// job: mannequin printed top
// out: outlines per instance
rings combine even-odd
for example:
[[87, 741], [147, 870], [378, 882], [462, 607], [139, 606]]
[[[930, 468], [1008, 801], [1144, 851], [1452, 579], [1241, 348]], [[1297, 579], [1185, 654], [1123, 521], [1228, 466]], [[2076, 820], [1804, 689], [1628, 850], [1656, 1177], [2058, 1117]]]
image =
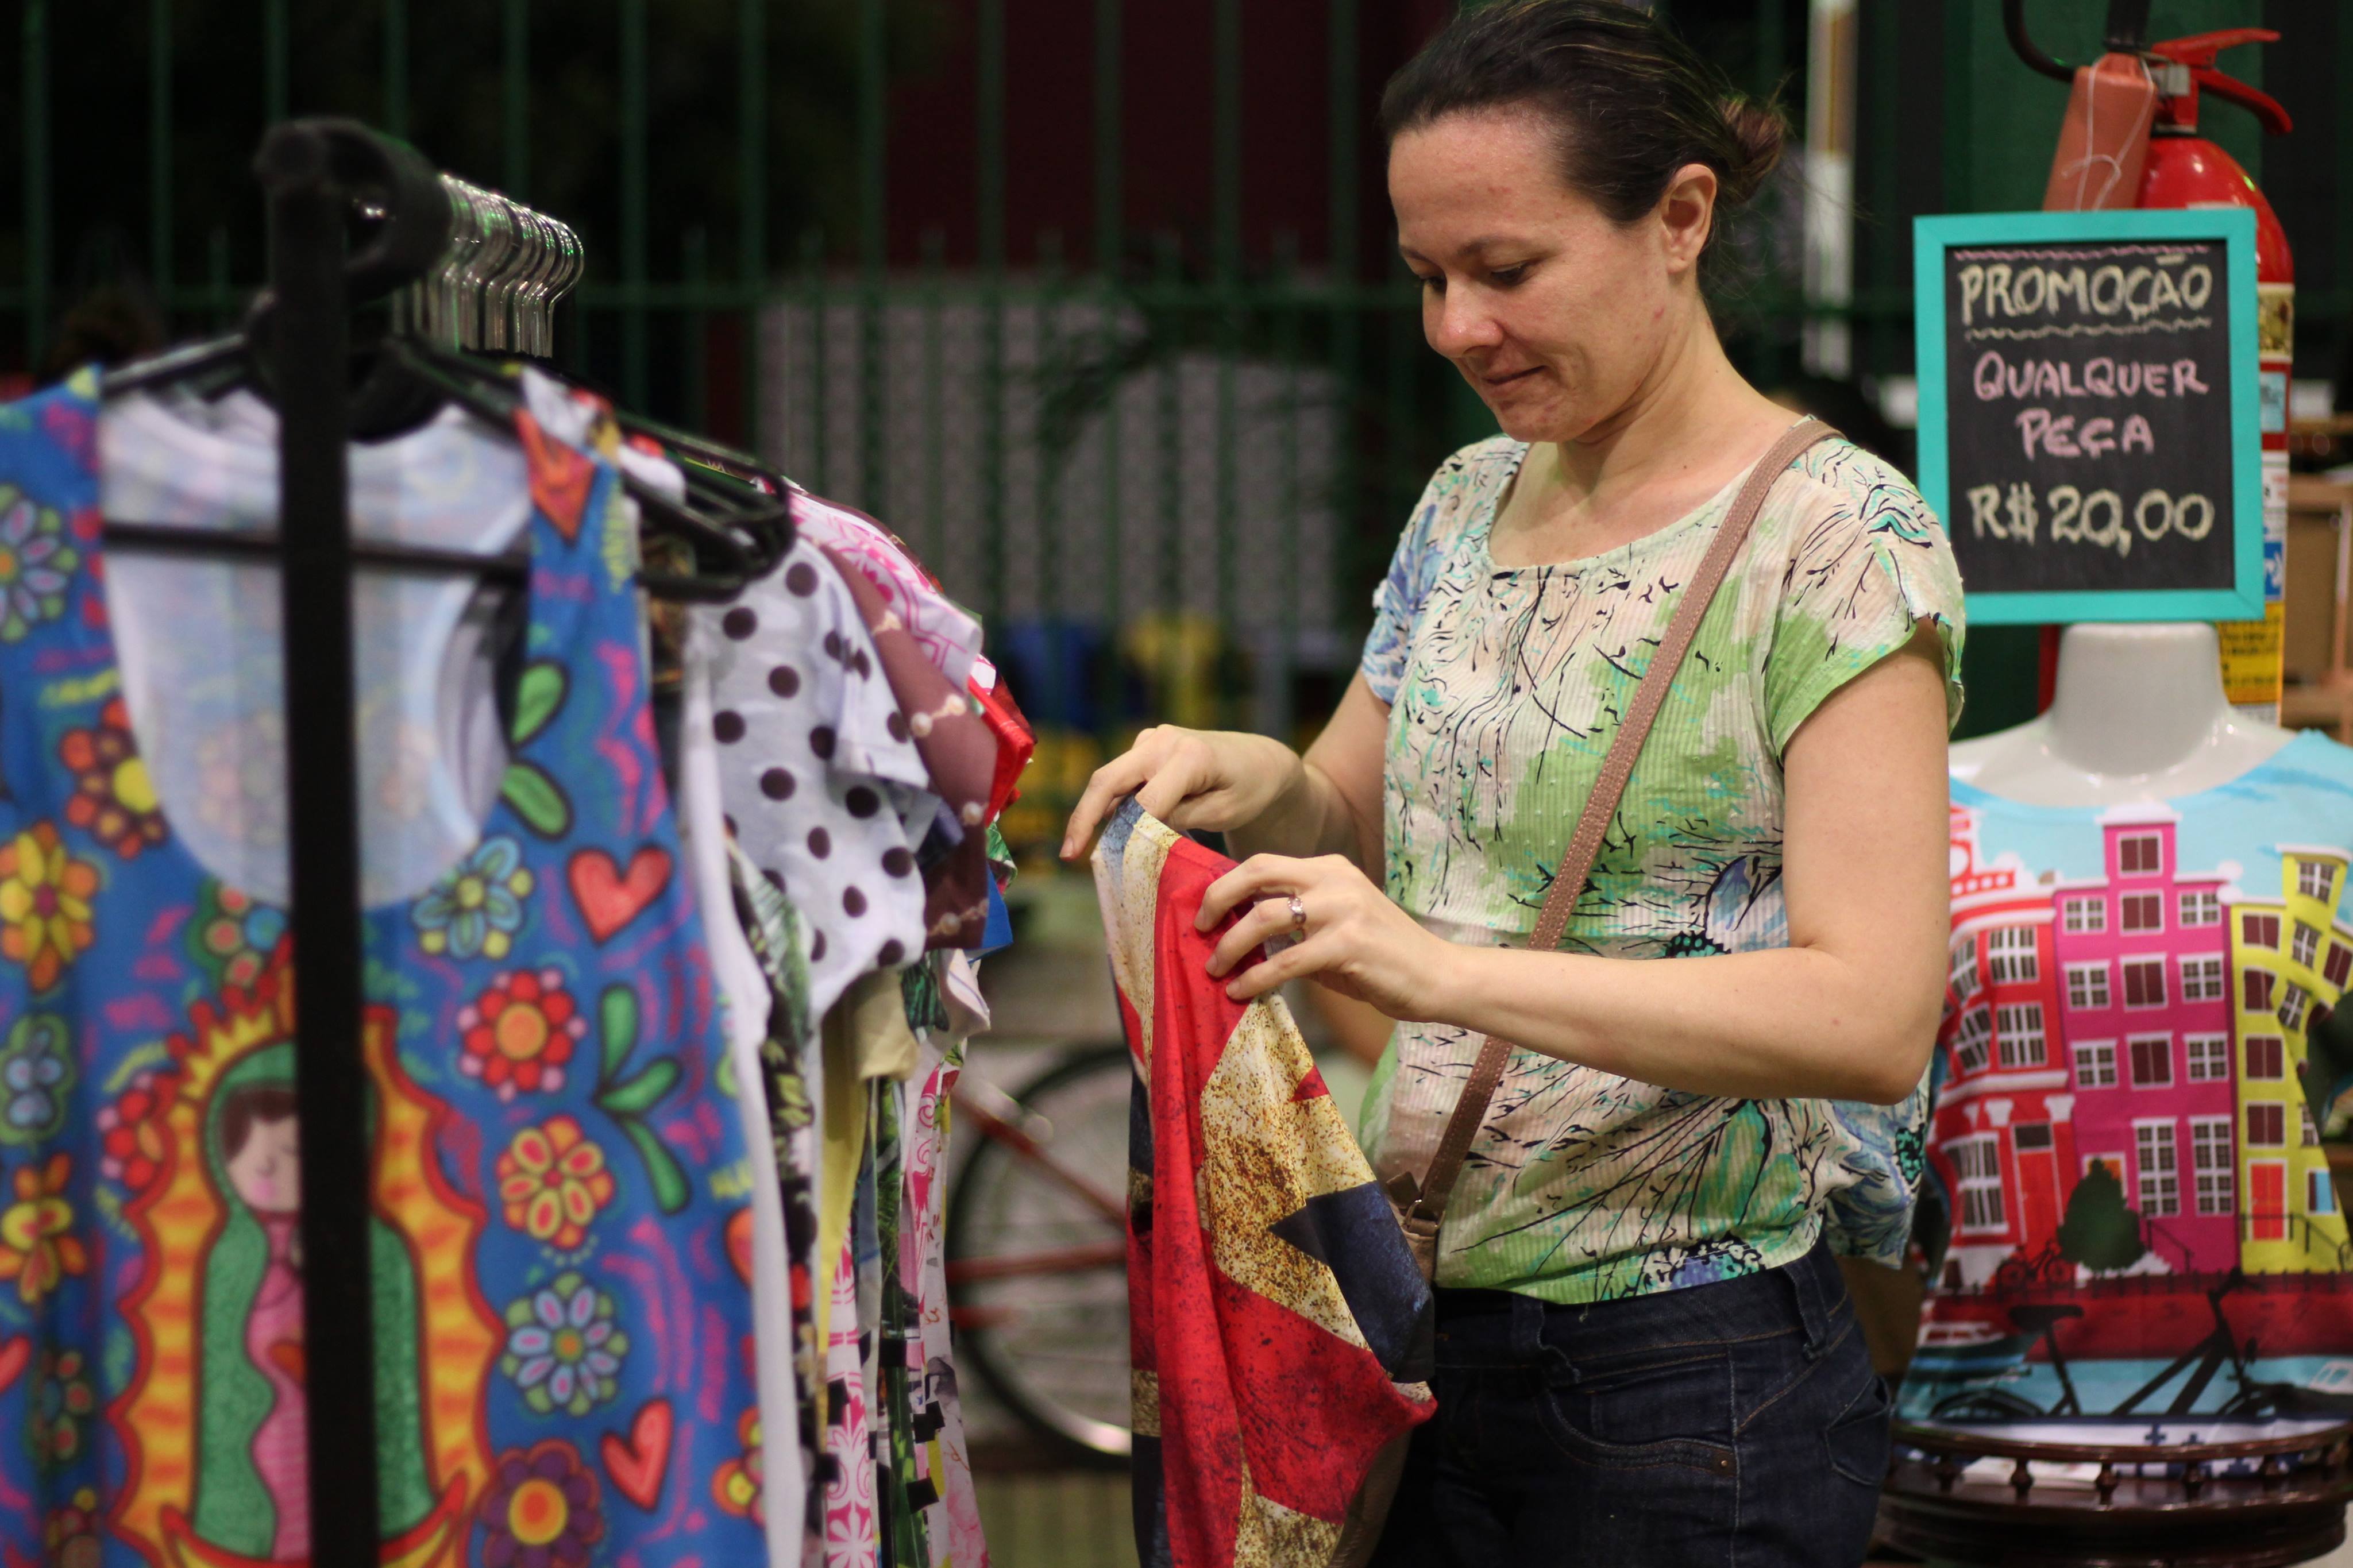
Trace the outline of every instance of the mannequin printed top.
[[[1388, 890], [1438, 935], [1479, 945], [1525, 942], [1651, 652], [1746, 475], [1679, 521], [1602, 554], [1550, 565], [1500, 569], [1489, 554], [1489, 531], [1528, 448], [1500, 437], [1458, 453], [1432, 479], [1380, 587], [1362, 669], [1374, 694], [1391, 706], [1384, 780]], [[1829, 695], [1933, 625], [1941, 641], [1951, 706], [1957, 710], [1962, 598], [1947, 542], [1915, 491], [1888, 466], [1835, 438], [1814, 446], [1776, 481], [1661, 709], [1562, 948], [1620, 958], [1668, 958], [1785, 946], [1782, 750]], [[1793, 1261], [1814, 1245], [1827, 1206], [1843, 1249], [1892, 1260], [1901, 1256], [1921, 1101], [1894, 1110], [1820, 1100], [1736, 1100], [1678, 1093], [1523, 1050], [1514, 1055], [1457, 1184], [1440, 1239], [1440, 1284], [1514, 1289], [1561, 1302], [1598, 1300], [1723, 1279]], [[1481, 1044], [1477, 1034], [1444, 1025], [1403, 1024], [1375, 1079], [1362, 1135], [1382, 1176], [1425, 1170]]]
[[2353, 1071], [2353, 1019], [2335, 1011], [2353, 972], [2353, 905], [2347, 889], [2353, 847], [2353, 752], [2308, 731], [2235, 782], [2174, 800], [2105, 808], [2028, 805], [1953, 784], [1951, 976], [1920, 1229], [1931, 1286], [1918, 1352], [1902, 1390], [1907, 1417], [1955, 1424], [1999, 1423], [2017, 1435], [2103, 1443], [2215, 1441], [2263, 1436], [2271, 1422], [2353, 1416], [2353, 1248], [2318, 1134]]
[[[531, 554], [527, 650], [501, 795], [473, 841], [427, 868], [418, 889], [370, 903], [363, 1039], [377, 1173], [371, 1238], [385, 1561], [408, 1564], [756, 1562], [764, 1545], [754, 1520], [719, 1506], [733, 1479], [759, 1473], [745, 1265], [743, 1136], [723, 1084], [712, 984], [654, 752], [628, 531], [607, 464], [540, 436], [522, 415]], [[177, 650], [221, 628], [161, 603], [142, 629], [148, 671], [125, 670], [100, 568], [94, 375], [0, 411], [0, 529], [43, 544], [33, 583], [19, 547], [0, 566], [13, 617], [0, 652], [0, 1429], [34, 1439], [0, 1445], [0, 1540], [43, 1542], [59, 1562], [255, 1563], [302, 1560], [309, 1543], [290, 947], [282, 910], [221, 875], [177, 829], [202, 801], [158, 788], [134, 742], [147, 720], [122, 700], [174, 701]], [[278, 700], [275, 680], [248, 688], [249, 708]]]

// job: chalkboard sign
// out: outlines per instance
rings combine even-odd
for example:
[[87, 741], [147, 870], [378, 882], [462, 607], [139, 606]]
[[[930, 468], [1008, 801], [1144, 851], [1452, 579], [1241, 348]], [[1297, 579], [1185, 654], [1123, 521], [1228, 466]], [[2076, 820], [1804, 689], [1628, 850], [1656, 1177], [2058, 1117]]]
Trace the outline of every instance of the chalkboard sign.
[[2260, 618], [2263, 613], [2253, 214], [2241, 209], [1976, 215], [1919, 218], [1915, 226], [1921, 489], [1951, 536], [1973, 623]]

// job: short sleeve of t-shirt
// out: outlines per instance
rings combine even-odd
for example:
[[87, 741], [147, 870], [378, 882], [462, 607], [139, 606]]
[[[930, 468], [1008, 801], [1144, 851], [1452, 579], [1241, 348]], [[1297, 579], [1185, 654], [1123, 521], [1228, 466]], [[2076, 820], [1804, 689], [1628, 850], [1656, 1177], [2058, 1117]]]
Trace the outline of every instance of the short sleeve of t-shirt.
[[1795, 507], [1788, 557], [1763, 675], [1767, 727], [1776, 754], [1827, 697], [1873, 666], [1905, 647], [1922, 624], [1936, 630], [1946, 685], [1948, 726], [1959, 717], [1962, 699], [1960, 663], [1965, 627], [1960, 579], [1946, 534], [1915, 489], [1889, 466], [1843, 441], [1833, 441], [1801, 464], [1805, 476], [1785, 479], [1767, 505]]
[[1500, 436], [1465, 447], [1450, 458], [1434, 474], [1416, 505], [1387, 573], [1373, 595], [1374, 622], [1359, 665], [1375, 697], [1392, 706], [1405, 669], [1414, 622], [1452, 544], [1461, 537], [1472, 510], [1493, 496], [1525, 451], [1522, 444]]

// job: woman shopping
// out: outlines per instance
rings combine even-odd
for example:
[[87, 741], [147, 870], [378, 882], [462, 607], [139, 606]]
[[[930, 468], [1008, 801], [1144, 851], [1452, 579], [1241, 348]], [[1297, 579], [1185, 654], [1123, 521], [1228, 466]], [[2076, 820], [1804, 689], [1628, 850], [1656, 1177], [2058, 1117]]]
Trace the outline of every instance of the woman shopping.
[[[1063, 853], [1077, 857], [1124, 797], [1179, 828], [1221, 830], [1246, 861], [1210, 890], [1201, 928], [1240, 911], [1208, 966], [1240, 998], [1312, 978], [1399, 1021], [1369, 1096], [1363, 1136], [1378, 1176], [1425, 1178], [1460, 1101], [1476, 1131], [1440, 1205], [1436, 1417], [1417, 1430], [1378, 1563], [1851, 1564], [1865, 1552], [1887, 1448], [1887, 1408], [1831, 1252], [1896, 1258], [1917, 1173], [1918, 1095], [1939, 1018], [1947, 936], [1946, 738], [1958, 703], [1961, 590], [1938, 525], [1901, 475], [1753, 390], [1725, 358], [1705, 301], [1727, 225], [1777, 161], [1781, 127], [1642, 13], [1605, 0], [1510, 0], [1464, 13], [1390, 82], [1381, 108], [1400, 252], [1419, 283], [1427, 340], [1481, 395], [1504, 431], [1443, 463], [1415, 509], [1381, 587], [1359, 674], [1304, 757], [1261, 735], [1155, 729], [1097, 773], [1071, 817]], [[1626, 778], [1603, 773], [1686, 594], [1704, 611]], [[1556, 878], [1589, 851], [1558, 943], [1531, 942]], [[1572, 851], [1588, 800], [1624, 786]], [[1492, 1035], [1500, 1079], [1474, 1071]]]

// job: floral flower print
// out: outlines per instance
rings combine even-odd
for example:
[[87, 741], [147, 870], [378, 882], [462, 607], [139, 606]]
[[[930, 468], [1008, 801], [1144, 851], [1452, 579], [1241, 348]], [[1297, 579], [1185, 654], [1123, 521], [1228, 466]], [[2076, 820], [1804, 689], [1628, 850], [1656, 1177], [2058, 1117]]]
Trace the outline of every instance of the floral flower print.
[[570, 1443], [548, 1438], [527, 1450], [511, 1450], [501, 1456], [483, 1496], [480, 1515], [487, 1535], [481, 1560], [486, 1568], [575, 1568], [588, 1562], [590, 1549], [606, 1535], [597, 1483]]
[[86, 1487], [77, 1489], [69, 1501], [51, 1510], [44, 1527], [45, 1561], [60, 1568], [98, 1568], [101, 1556], [98, 1535], [99, 1519], [96, 1489]]
[[522, 900], [533, 890], [533, 876], [522, 863], [521, 849], [511, 837], [488, 838], [420, 898], [410, 912], [424, 952], [463, 959], [482, 955], [497, 961], [506, 956], [524, 917]]
[[501, 975], [457, 1015], [461, 1038], [460, 1071], [495, 1089], [502, 1101], [512, 1101], [518, 1090], [528, 1092], [560, 1089], [565, 1080], [564, 1068], [588, 1026], [559, 971], [553, 969]]
[[0, 1281], [15, 1280], [20, 1300], [28, 1306], [37, 1305], [68, 1277], [86, 1274], [90, 1259], [81, 1239], [73, 1234], [74, 1211], [64, 1194], [70, 1172], [69, 1156], [60, 1152], [44, 1164], [19, 1167], [12, 1179], [16, 1201], [0, 1213]]
[[0, 642], [18, 642], [35, 626], [62, 614], [66, 587], [79, 562], [79, 552], [67, 542], [63, 515], [54, 509], [37, 506], [14, 485], [0, 485]]
[[738, 1436], [745, 1450], [741, 1458], [725, 1461], [714, 1473], [712, 1489], [714, 1500], [723, 1510], [737, 1517], [747, 1517], [765, 1527], [764, 1466], [759, 1412], [756, 1407], [745, 1411], [738, 1421]]
[[53, 1014], [33, 1013], [23, 1016], [9, 1029], [5, 1046], [0, 1046], [0, 1143], [29, 1143], [54, 1135], [64, 1123], [65, 1096], [74, 1081], [70, 1032], [64, 1019]]
[[101, 1174], [122, 1184], [134, 1194], [144, 1191], [161, 1173], [167, 1152], [161, 1120], [176, 1097], [177, 1078], [152, 1070], [140, 1073], [116, 1100], [100, 1109], [96, 1121], [100, 1135]]
[[168, 829], [146, 766], [137, 753], [123, 700], [118, 697], [107, 703], [97, 725], [69, 731], [58, 748], [60, 761], [74, 776], [74, 794], [65, 807], [68, 822], [87, 830], [126, 860], [164, 839]]
[[190, 928], [188, 940], [193, 955], [219, 984], [249, 988], [262, 973], [287, 929], [284, 910], [258, 901], [216, 879], [206, 879], [199, 893], [197, 916]]
[[510, 1331], [500, 1370], [516, 1381], [531, 1408], [543, 1415], [560, 1409], [574, 1416], [584, 1415], [617, 1393], [616, 1376], [628, 1348], [628, 1337], [613, 1323], [613, 1301], [574, 1271], [559, 1275], [548, 1287], [512, 1303], [505, 1313]]
[[613, 1198], [616, 1185], [601, 1147], [587, 1139], [575, 1118], [560, 1114], [542, 1125], [519, 1131], [495, 1165], [506, 1223], [563, 1251], [576, 1248], [586, 1238], [587, 1223]]
[[47, 1464], [67, 1465], [82, 1452], [84, 1425], [94, 1414], [98, 1404], [83, 1353], [79, 1349], [44, 1351], [37, 1370], [26, 1438], [37, 1459]]
[[237, 837], [255, 848], [272, 847], [285, 843], [287, 813], [284, 793], [282, 712], [264, 708], [229, 727], [202, 735], [196, 742], [196, 816], [208, 829]]
[[62, 970], [94, 941], [90, 899], [100, 885], [95, 865], [74, 858], [67, 850], [54, 824], [41, 821], [0, 847], [0, 955], [27, 966], [30, 987], [37, 993], [55, 985]]

